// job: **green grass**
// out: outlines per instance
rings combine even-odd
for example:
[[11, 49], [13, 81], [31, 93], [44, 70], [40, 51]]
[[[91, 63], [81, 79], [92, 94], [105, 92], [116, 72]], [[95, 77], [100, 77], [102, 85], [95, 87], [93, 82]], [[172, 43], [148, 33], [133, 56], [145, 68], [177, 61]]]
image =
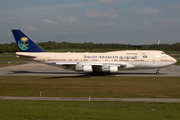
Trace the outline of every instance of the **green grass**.
[[180, 55], [170, 55], [175, 58], [180, 58]]
[[163, 51], [167, 54], [180, 54], [180, 51]]
[[170, 120], [168, 119], [175, 120], [179, 120], [180, 118], [180, 103], [162, 103], [140, 102], [92, 102], [84, 101], [86, 102], [72, 101], [19, 101], [5, 100], [1, 100], [0, 103], [0, 119], [3, 120], [31, 120], [29, 119], [36, 120]]
[[176, 58], [180, 58], [180, 55], [175, 55], [177, 56], [173, 56]]
[[15, 66], [13, 65], [27, 64], [23, 62], [18, 63], [14, 62], [7, 63], [9, 62], [0, 62], [0, 67]]
[[23, 61], [25, 60], [15, 57], [0, 57], [0, 61]]
[[44, 51], [51, 52], [84, 52], [89, 50], [87, 49], [48, 49], [50, 50], [46, 50]]
[[[50, 49], [45, 51], [50, 52], [101, 52], [116, 51], [122, 51], [122, 49], [91, 49], [93, 50], [87, 49]], [[180, 51], [163, 51], [167, 54], [180, 54]]]
[[43, 97], [90, 97], [88, 96], [95, 97], [99, 97], [104, 98], [108, 97], [119, 98], [180, 98], [180, 77], [172, 77], [174, 78], [166, 77], [138, 77], [114, 77], [102, 76], [98, 77], [92, 76], [70, 77], [52, 77], [32, 76], [0, 76], [0, 95], [3, 96], [38, 96], [41, 91]]
[[45, 51], [49, 52], [102, 52], [115, 51], [121, 51], [118, 49], [92, 49], [94, 50], [86, 49], [52, 49], [48, 50]]
[[15, 56], [15, 53], [0, 53], [0, 56]]
[[[93, 50], [87, 49], [49, 49], [44, 51], [51, 52], [101, 52], [116, 51], [120, 51], [123, 49], [91, 49]], [[165, 53], [170, 54], [180, 54], [180, 51], [164, 51]], [[6, 53], [1, 53], [0, 56], [8, 56], [12, 54], [14, 55], [16, 53], [12, 53], [4, 54]], [[125, 48], [124, 50], [126, 50]]]
[[180, 60], [177, 60], [176, 64], [173, 65], [180, 65]]

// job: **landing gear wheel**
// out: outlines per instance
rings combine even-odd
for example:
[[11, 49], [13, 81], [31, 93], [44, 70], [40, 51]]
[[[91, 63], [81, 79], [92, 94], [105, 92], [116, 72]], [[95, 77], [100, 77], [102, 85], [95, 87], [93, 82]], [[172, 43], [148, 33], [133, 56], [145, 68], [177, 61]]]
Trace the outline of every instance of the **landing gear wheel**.
[[101, 75], [99, 76], [104, 75], [104, 73], [98, 69], [93, 69], [93, 70], [92, 74], [96, 76], [98, 76]]
[[159, 73], [159, 69], [157, 69], [156, 75], [157, 75], [161, 74]]
[[157, 72], [156, 71], [156, 75], [159, 75], [161, 73]]

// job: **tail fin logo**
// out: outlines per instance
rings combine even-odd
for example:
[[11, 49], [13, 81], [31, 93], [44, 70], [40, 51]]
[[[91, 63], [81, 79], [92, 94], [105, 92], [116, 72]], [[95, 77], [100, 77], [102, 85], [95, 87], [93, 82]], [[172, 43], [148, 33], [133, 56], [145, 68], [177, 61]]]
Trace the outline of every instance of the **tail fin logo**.
[[28, 41], [29, 41], [27, 37], [23, 37], [19, 40], [18, 45], [21, 50], [26, 50], [30, 47]]

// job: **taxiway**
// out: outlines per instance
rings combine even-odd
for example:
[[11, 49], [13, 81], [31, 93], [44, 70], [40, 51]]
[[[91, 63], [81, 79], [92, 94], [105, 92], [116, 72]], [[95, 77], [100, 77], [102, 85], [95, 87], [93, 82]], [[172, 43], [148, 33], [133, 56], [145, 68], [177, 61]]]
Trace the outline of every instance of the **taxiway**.
[[172, 102], [170, 103], [175, 102], [180, 102], [180, 99], [171, 99], [155, 98], [86, 98], [70, 97], [22, 97], [6, 96], [0, 96], [0, 100], [41, 100], [56, 101], [115, 101], [130, 102]]
[[[13, 66], [4, 67], [0, 68], [0, 75], [7, 76], [80, 76], [89, 75], [82, 72], [76, 72], [71, 70], [67, 70], [60, 67], [49, 66], [49, 65], [34, 62], [30, 62], [27, 64], [25, 64]], [[162, 68], [160, 70], [160, 75], [156, 75], [156, 69], [143, 69], [124, 71], [120, 71], [116, 74], [106, 74], [104, 75], [113, 76], [143, 76], [148, 77], [146, 76], [159, 77], [180, 77], [180, 66], [173, 65], [168, 67]]]

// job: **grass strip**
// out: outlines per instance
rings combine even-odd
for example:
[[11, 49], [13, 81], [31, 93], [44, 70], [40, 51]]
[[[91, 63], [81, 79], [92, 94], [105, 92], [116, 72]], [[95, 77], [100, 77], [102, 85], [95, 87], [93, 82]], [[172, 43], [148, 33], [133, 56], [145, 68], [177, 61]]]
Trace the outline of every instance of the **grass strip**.
[[163, 51], [167, 54], [180, 54], [180, 51], [165, 51], [167, 50]]
[[15, 57], [0, 57], [0, 61], [23, 61], [25, 60]]
[[[102, 52], [117, 51], [124, 51], [121, 49], [49, 49], [45, 51], [50, 52]], [[180, 54], [180, 51], [163, 51], [167, 54]], [[129, 49], [125, 49], [123, 50], [127, 50]]]
[[0, 62], [0, 67], [4, 67], [17, 65], [25, 64], [27, 63], [21, 62], [17, 62], [19, 63], [15, 62], [9, 62], [11, 63], [5, 62]]
[[178, 61], [173, 65], [180, 65], [180, 60], [176, 60]]
[[90, 97], [88, 96], [95, 97], [99, 97], [104, 98], [108, 97], [117, 98], [180, 98], [180, 77], [172, 77], [174, 78], [166, 77], [121, 77], [95, 76], [91, 76], [69, 77], [53, 77], [33, 76], [0, 76], [0, 95], [3, 96], [39, 96], [41, 91], [43, 97]]
[[175, 58], [180, 58], [180, 55], [170, 55]]
[[15, 56], [15, 53], [0, 53], [0, 56]]
[[89, 49], [50, 49], [45, 51], [50, 52], [103, 52], [116, 51], [121, 51], [123, 50], [115, 49], [91, 49], [93, 50]]
[[0, 103], [0, 119], [3, 120], [9, 119], [14, 120], [27, 120], [31, 119], [35, 120], [58, 120], [56, 119], [65, 120], [169, 120], [167, 119], [175, 120], [179, 120], [180, 118], [179, 110], [180, 106], [180, 103], [162, 103], [140, 102], [92, 102], [68, 101], [19, 101], [5, 100], [1, 100]]

